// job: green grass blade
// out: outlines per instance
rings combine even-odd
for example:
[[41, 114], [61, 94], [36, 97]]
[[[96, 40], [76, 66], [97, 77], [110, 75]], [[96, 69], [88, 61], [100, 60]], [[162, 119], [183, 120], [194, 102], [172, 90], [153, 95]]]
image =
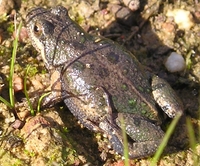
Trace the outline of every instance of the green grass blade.
[[43, 94], [39, 99], [37, 108], [37, 112], [40, 112], [40, 109], [41, 103], [44, 97], [48, 96], [51, 92], [50, 92]]
[[21, 21], [17, 29], [16, 36], [16, 37], [13, 42], [13, 48], [11, 61], [10, 68], [9, 83], [9, 90], [10, 104], [12, 107], [13, 109], [15, 104], [14, 98], [14, 95], [13, 82], [14, 69], [14, 65], [16, 57], [17, 52], [18, 44], [19, 33], [22, 26], [22, 22]]
[[27, 84], [27, 75], [31, 66], [29, 64], [28, 66], [25, 74], [24, 83], [24, 93], [28, 102], [29, 107], [31, 112], [31, 115], [34, 116], [35, 115], [35, 111], [33, 109], [29, 96], [28, 97], [26, 82]]
[[0, 101], [1, 101], [5, 104], [11, 109], [13, 108], [11, 104], [6, 100], [0, 96]]
[[125, 161], [124, 159], [125, 166], [129, 166], [129, 158], [128, 147], [128, 143], [126, 131], [124, 121], [123, 115], [120, 119], [120, 121], [122, 128], [123, 143], [124, 149], [124, 153]]
[[193, 126], [190, 119], [188, 118], [186, 118], [186, 121], [188, 133], [189, 139], [190, 147], [192, 150], [194, 154], [193, 157], [194, 165], [197, 165], [198, 163], [198, 158], [196, 154], [197, 154], [196, 147], [197, 142], [195, 138], [195, 135]]
[[164, 137], [153, 158], [150, 166], [155, 166], [163, 152], [165, 147], [166, 147], [167, 144], [177, 124], [181, 116], [181, 114], [178, 114], [173, 120], [169, 126], [169, 128], [168, 128]]

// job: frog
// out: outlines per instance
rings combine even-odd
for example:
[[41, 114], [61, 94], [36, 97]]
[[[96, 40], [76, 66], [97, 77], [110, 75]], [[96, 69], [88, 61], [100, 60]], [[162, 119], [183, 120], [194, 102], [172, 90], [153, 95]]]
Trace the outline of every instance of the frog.
[[178, 96], [167, 82], [154, 74], [147, 74], [146, 69], [137, 59], [133, 54], [120, 45], [111, 40], [85, 32], [81, 26], [71, 19], [66, 8], [62, 6], [57, 6], [50, 8], [36, 7], [30, 10], [26, 17], [26, 25], [29, 37], [33, 45], [41, 55], [45, 65], [51, 76], [51, 94], [43, 100], [56, 104], [55, 98], [61, 98], [71, 112], [80, 122], [85, 127], [94, 132], [100, 132], [107, 136], [112, 149], [117, 153], [123, 156], [124, 152], [124, 140], [122, 135], [122, 131], [126, 132], [128, 143], [128, 154], [130, 159], [148, 157], [155, 153], [163, 138], [165, 133], [161, 127], [164, 115], [172, 118], [183, 115], [183, 105]]

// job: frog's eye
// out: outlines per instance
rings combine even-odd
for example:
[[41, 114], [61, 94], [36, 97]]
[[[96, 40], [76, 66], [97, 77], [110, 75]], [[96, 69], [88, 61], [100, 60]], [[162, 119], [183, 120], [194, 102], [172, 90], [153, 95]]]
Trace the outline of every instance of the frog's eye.
[[40, 36], [42, 32], [42, 26], [38, 23], [36, 23], [33, 28], [34, 33], [36, 36]]

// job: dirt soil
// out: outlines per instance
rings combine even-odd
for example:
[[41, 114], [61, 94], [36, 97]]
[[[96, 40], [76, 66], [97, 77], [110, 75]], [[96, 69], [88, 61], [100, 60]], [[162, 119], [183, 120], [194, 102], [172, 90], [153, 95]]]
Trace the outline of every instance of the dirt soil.
[[[15, 28], [22, 20], [22, 27], [20, 33], [16, 59], [14, 69], [14, 76], [13, 80], [15, 103], [14, 109], [9, 108], [6, 104], [0, 101], [0, 166], [53, 165], [108, 165], [119, 166], [124, 165], [122, 157], [116, 154], [109, 146], [108, 140], [100, 133], [93, 133], [83, 127], [62, 102], [53, 107], [31, 115], [30, 107], [24, 92], [24, 78], [28, 79], [26, 80], [27, 91], [34, 109], [37, 107], [38, 97], [42, 95], [49, 84], [49, 75], [39, 54], [30, 43], [30, 40], [27, 35], [25, 20], [26, 14], [32, 7], [39, 6], [47, 8], [60, 4], [68, 9], [70, 17], [81, 25], [85, 31], [91, 34], [100, 35], [104, 36], [113, 40], [124, 46], [134, 54], [140, 62], [146, 66], [146, 69], [167, 80], [181, 99], [183, 103], [185, 111], [185, 116], [180, 121], [173, 135], [171, 144], [175, 145], [177, 149], [171, 149], [158, 161], [157, 165], [163, 166], [184, 165], [189, 166], [198, 165], [200, 153], [199, 135], [200, 127], [200, 109], [199, 105], [200, 99], [199, 91], [200, 83], [200, 5], [197, 0], [191, 1], [175, 1], [171, 0], [167, 1], [146, 0], [142, 1], [131, 10], [125, 5], [129, 0], [120, 1], [114, 0], [53, 0], [22, 0], [1, 0], [0, 6], [0, 96], [9, 101], [9, 81], [11, 57], [13, 49], [13, 41], [16, 36]], [[169, 72], [164, 65], [167, 58], [171, 52], [175, 52], [183, 56], [185, 62], [185, 67], [182, 71], [174, 72]], [[150, 165], [152, 157], [143, 159], [131, 160], [129, 165], [146, 166]], [[188, 119], [192, 124], [192, 130], [188, 130], [185, 120]], [[195, 138], [190, 142], [189, 135], [194, 132]], [[26, 78], [26, 73], [29, 64], [30, 65], [28, 73]], [[177, 20], [177, 11], [181, 13]]]

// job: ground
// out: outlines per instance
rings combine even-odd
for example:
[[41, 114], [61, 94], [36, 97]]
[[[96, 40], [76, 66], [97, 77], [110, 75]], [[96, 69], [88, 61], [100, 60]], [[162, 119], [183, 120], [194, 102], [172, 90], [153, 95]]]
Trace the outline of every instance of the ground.
[[[15, 109], [11, 109], [2, 102], [0, 104], [0, 166], [13, 165], [81, 165], [85, 164], [96, 165], [124, 165], [121, 157], [108, 148], [108, 140], [99, 133], [95, 134], [80, 125], [62, 102], [54, 107], [42, 111], [33, 116], [30, 114], [30, 107], [25, 96], [23, 83], [28, 66], [31, 65], [26, 78], [27, 91], [32, 103], [37, 103], [37, 97], [43, 93], [48, 84], [49, 76], [39, 54], [31, 45], [26, 32], [25, 16], [31, 8], [37, 6], [50, 7], [61, 4], [69, 10], [69, 15], [77, 22], [89, 33], [104, 36], [113, 40], [124, 46], [133, 53], [142, 64], [146, 66], [146, 69], [167, 80], [177, 93], [183, 103], [185, 112], [185, 116], [180, 122], [184, 124], [178, 127], [173, 135], [174, 141], [181, 149], [163, 155], [157, 164], [162, 166], [169, 165], [184, 165], [191, 166], [197, 164], [195, 158], [199, 158], [200, 153], [199, 136], [200, 123], [199, 118], [200, 109], [199, 105], [200, 65], [200, 4], [196, 1], [190, 1], [186, 2], [178, 1], [154, 1], [146, 0], [141, 2], [138, 11], [131, 11], [121, 3], [116, 0], [98, 0], [94, 1], [90, 0], [86, 1], [81, 0], [69, 1], [56, 1], [30, 0], [24, 1], [2, 0], [0, 14], [0, 65], [1, 69], [0, 76], [0, 96], [9, 101], [8, 93], [11, 55], [13, 50], [12, 42], [16, 36], [14, 29], [14, 22], [18, 25], [22, 20], [22, 28], [20, 34], [16, 59], [14, 70], [14, 77], [13, 81], [15, 92]], [[167, 70], [164, 64], [168, 56], [171, 52], [175, 52], [183, 56], [186, 66], [182, 71], [172, 73]], [[194, 147], [188, 143], [188, 128], [185, 124], [185, 117], [192, 122], [193, 127], [189, 132], [194, 132], [196, 136], [193, 141]], [[129, 165], [149, 165], [151, 161], [151, 157], [144, 159], [131, 160]], [[184, 20], [180, 23], [175, 19], [176, 11], [183, 11], [182, 16], [189, 19]]]

